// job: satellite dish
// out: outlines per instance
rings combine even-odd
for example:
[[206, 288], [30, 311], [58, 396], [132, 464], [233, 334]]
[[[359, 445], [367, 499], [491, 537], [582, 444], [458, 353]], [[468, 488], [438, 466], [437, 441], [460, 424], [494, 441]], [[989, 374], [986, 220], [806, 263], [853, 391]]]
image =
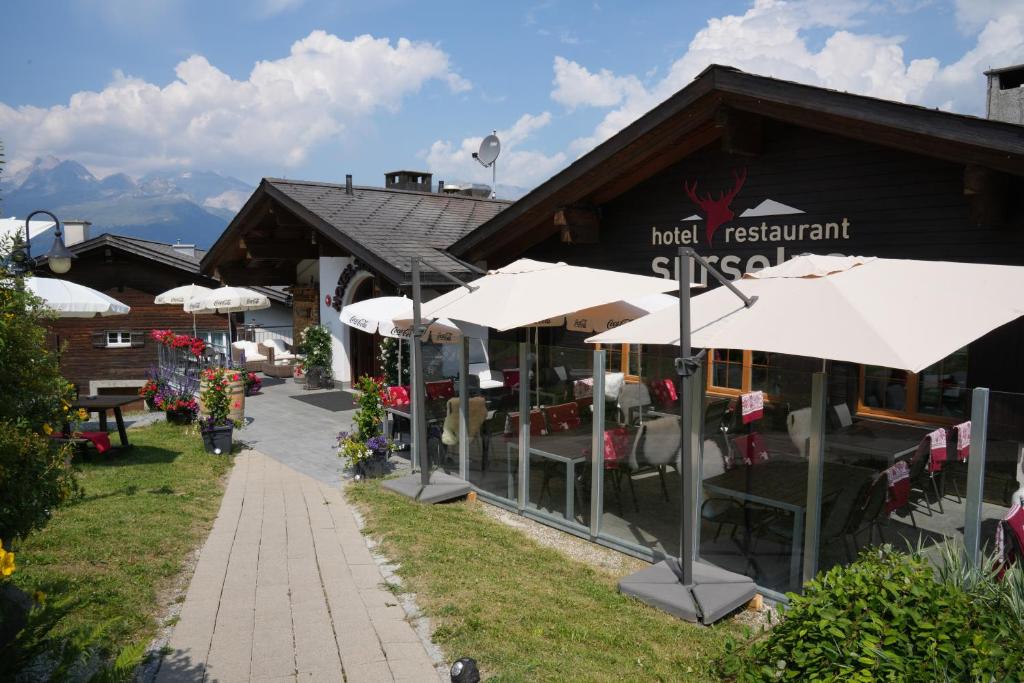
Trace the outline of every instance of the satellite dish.
[[500, 142], [498, 138], [494, 133], [484, 138], [481, 144], [477, 155], [478, 161], [486, 167], [491, 166], [496, 160], [500, 153]]

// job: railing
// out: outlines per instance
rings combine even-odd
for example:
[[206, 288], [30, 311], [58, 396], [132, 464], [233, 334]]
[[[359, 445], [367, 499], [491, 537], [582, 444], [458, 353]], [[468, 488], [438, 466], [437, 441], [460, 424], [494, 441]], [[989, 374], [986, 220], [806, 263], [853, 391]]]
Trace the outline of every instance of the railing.
[[293, 343], [293, 328], [291, 325], [285, 326], [260, 326], [248, 325], [243, 328], [239, 328], [239, 338], [244, 340], [251, 341], [258, 343], [274, 339], [279, 339], [290, 345]]
[[224, 346], [208, 343], [203, 353], [199, 356], [194, 355], [190, 348], [175, 348], [162, 344], [158, 344], [158, 365], [161, 378], [175, 390], [182, 393], [197, 394], [199, 387], [199, 380], [202, 370], [211, 367], [227, 367], [230, 363], [230, 355]]

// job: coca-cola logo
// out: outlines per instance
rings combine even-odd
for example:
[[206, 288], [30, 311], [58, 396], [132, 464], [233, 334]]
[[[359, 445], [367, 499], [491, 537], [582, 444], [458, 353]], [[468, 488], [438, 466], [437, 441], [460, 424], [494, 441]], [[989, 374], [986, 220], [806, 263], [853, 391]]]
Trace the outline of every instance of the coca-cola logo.
[[362, 329], [366, 329], [370, 326], [370, 322], [365, 318], [356, 317], [352, 317], [348, 320], [350, 325], [358, 327]]
[[611, 320], [607, 321], [606, 325], [606, 329], [611, 330], [630, 322], [634, 319], [627, 318], [619, 320]]

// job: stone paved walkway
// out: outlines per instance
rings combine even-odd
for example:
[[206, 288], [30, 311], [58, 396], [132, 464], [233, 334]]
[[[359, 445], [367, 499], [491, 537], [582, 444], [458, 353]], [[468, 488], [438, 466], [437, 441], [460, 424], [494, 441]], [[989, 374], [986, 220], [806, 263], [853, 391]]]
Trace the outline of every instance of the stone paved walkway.
[[434, 682], [442, 680], [397, 599], [382, 587], [382, 576], [338, 487], [314, 479], [254, 450], [237, 457], [215, 525], [203, 548], [166, 656], [155, 678], [158, 683], [206, 681], [348, 681], [387, 681]]

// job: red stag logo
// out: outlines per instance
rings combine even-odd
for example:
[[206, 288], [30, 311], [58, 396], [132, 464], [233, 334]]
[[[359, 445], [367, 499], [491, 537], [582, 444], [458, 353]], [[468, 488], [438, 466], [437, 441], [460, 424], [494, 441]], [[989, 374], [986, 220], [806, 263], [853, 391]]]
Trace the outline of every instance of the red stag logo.
[[733, 188], [727, 192], [720, 192], [717, 199], [713, 199], [710, 192], [705, 193], [703, 197], [698, 197], [696, 193], [697, 187], [696, 180], [691, 187], [689, 182], [684, 182], [684, 187], [687, 195], [698, 207], [704, 211], [706, 222], [706, 234], [708, 245], [711, 246], [714, 233], [721, 225], [733, 219], [735, 215], [730, 206], [733, 200], [743, 186], [748, 171], [744, 168], [738, 172], [734, 170], [732, 173], [735, 181]]

